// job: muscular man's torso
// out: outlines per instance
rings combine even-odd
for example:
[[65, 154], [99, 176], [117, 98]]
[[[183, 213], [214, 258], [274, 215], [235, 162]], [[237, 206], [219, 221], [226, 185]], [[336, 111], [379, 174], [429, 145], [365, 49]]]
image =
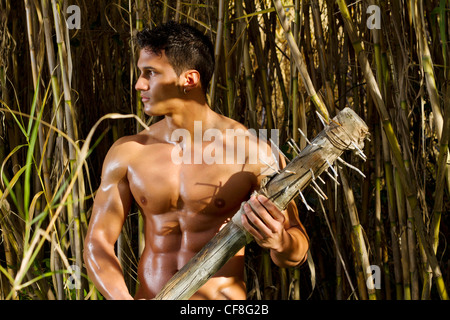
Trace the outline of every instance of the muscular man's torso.
[[[141, 208], [145, 225], [145, 248], [142, 254], [138, 268], [138, 275], [140, 286], [135, 298], [152, 299], [170, 278], [200, 250], [238, 210], [241, 202], [247, 200], [257, 181], [257, 177], [247, 165], [237, 163], [233, 164], [183, 164], [175, 164], [172, 157], [173, 144], [167, 143], [151, 130], [150, 133], [143, 132], [127, 141], [128, 163], [127, 177], [130, 190], [134, 199]], [[244, 279], [244, 254], [243, 249], [216, 273], [192, 298], [197, 299], [246, 299]], [[204, 142], [203, 149], [208, 144]]]

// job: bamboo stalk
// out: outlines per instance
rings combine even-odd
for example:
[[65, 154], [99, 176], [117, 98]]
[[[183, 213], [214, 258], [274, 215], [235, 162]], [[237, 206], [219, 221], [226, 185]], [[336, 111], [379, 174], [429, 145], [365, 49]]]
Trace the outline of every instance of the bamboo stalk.
[[[34, 87], [38, 89], [38, 102], [36, 110], [37, 115], [40, 111], [40, 101], [39, 86], [37, 88], [39, 72], [36, 57], [34, 41], [34, 35], [32, 14], [30, 5], [29, 0], [24, 0], [26, 12], [27, 22], [28, 39], [30, 50], [30, 57], [32, 69], [33, 83]], [[44, 189], [47, 201], [48, 204], [51, 198], [49, 174], [47, 166], [47, 161], [43, 161], [42, 164], [43, 164], [42, 171], [44, 179]], [[39, 125], [39, 131], [38, 129], [39, 139], [39, 149], [43, 152], [42, 156], [45, 160], [46, 154], [44, 146], [44, 134], [42, 125]]]
[[[42, 103], [40, 95], [40, 68], [36, 52], [35, 51], [35, 35], [34, 31], [36, 25], [31, 6], [28, 0], [24, 0], [24, 3], [26, 14], [28, 41], [30, 50], [30, 56], [33, 81], [33, 86], [36, 90], [34, 94], [36, 114], [41, 114], [41, 105]], [[44, 161], [46, 154], [44, 144], [45, 143], [43, 127], [40, 121], [37, 125], [37, 131], [39, 148], [35, 149], [36, 157], [41, 154], [43, 160], [42, 163], [43, 185], [46, 201], [48, 203], [50, 203], [51, 196], [49, 176], [46, 159]], [[27, 196], [29, 192], [29, 187], [27, 184], [24, 191], [25, 203], [26, 223], [25, 238], [26, 242], [28, 239], [27, 235], [29, 234], [28, 229], [32, 226], [30, 225], [31, 217], [34, 213], [26, 207], [28, 205], [27, 200]], [[50, 299], [55, 299], [52, 293], [49, 289], [47, 283], [41, 279], [39, 283], [42, 288], [42, 292]], [[31, 141], [34, 138], [28, 137], [30, 139], [29, 144], [29, 148], [35, 147], [34, 146]], [[35, 186], [39, 189], [39, 180], [35, 178]], [[28, 243], [26, 243], [26, 248], [27, 248]]]
[[355, 239], [355, 232], [352, 231], [354, 230], [348, 230], [350, 239], [351, 247], [353, 254], [353, 263], [355, 271], [355, 274], [358, 292], [359, 294], [359, 298], [362, 300], [368, 300], [369, 298], [366, 286], [364, 271], [363, 273], [362, 268], [363, 270], [362, 264], [361, 257], [356, 243], [357, 239]]
[[310, 5], [310, 1], [306, 1], [303, 7], [303, 15], [304, 23], [305, 31], [304, 29], [305, 40], [304, 44], [306, 48], [305, 62], [309, 67], [309, 71], [312, 83], [314, 87], [317, 87], [317, 83], [316, 70], [314, 62], [314, 55], [312, 45], [313, 41], [311, 37], [312, 32], [311, 30]]
[[[256, 117], [257, 113], [256, 108], [256, 94], [254, 90], [254, 83], [251, 63], [249, 50], [248, 29], [247, 31], [248, 24], [248, 20], [239, 19], [240, 23], [243, 24], [241, 28], [245, 28], [246, 32], [242, 38], [243, 44], [243, 54], [244, 68], [246, 84], [246, 97], [247, 95], [249, 125], [250, 128], [258, 129]], [[243, 6], [241, 0], [236, 3], [236, 13], [238, 17], [244, 16]]]
[[415, 1], [410, 4], [407, 0], [407, 5], [411, 5], [411, 9], [413, 13], [413, 20], [417, 42], [419, 46], [420, 61], [425, 77], [427, 90], [430, 100], [431, 107], [433, 111], [435, 125], [436, 127], [436, 134], [439, 141], [441, 138], [443, 123], [443, 117], [440, 105], [438, 90], [437, 90], [431, 55], [426, 36], [426, 32], [424, 24], [423, 7], [423, 1]]
[[223, 38], [224, 20], [224, 14], [225, 0], [219, 0], [218, 11], [217, 33], [216, 34], [214, 55], [215, 59], [215, 69], [212, 78], [210, 88], [210, 102], [213, 109], [217, 111], [219, 106], [216, 106], [216, 97], [217, 85], [219, 73], [219, 59], [221, 54]]
[[[274, 128], [274, 120], [272, 116], [271, 91], [268, 79], [268, 75], [269, 63], [267, 59], [268, 55], [268, 50], [269, 46], [263, 47], [262, 42], [261, 35], [259, 31], [259, 26], [255, 20], [251, 19], [249, 23], [249, 29], [250, 40], [252, 43], [258, 66], [259, 76], [259, 84], [261, 91], [261, 95], [262, 105], [265, 111], [266, 121], [266, 128], [270, 130]], [[255, 10], [253, 1], [247, 0], [246, 3], [246, 12], [254, 12]], [[262, 126], [264, 123], [262, 120]]]
[[263, 299], [266, 300], [273, 300], [274, 296], [274, 287], [272, 279], [272, 275], [271, 260], [269, 252], [267, 250], [263, 250], [262, 253], [262, 258], [263, 280]]
[[[41, 0], [41, 6], [43, 18], [44, 31], [46, 48], [47, 60], [49, 69], [51, 76], [51, 80], [53, 99], [53, 109], [52, 113], [56, 121], [57, 128], [63, 131], [63, 127], [62, 118], [63, 120], [62, 109], [59, 107], [60, 103], [60, 88], [56, 71], [57, 65], [55, 60], [54, 49], [51, 32], [51, 25], [48, 8], [49, 8], [49, 4], [48, 0]], [[50, 160], [53, 153], [53, 130], [49, 130], [50, 134], [49, 142], [49, 146], [47, 149], [47, 153], [46, 157]], [[51, 164], [49, 160], [49, 165]]]
[[[291, 87], [290, 106], [292, 110], [292, 137], [295, 142], [299, 143], [300, 148], [303, 149], [306, 145], [306, 141], [302, 136], [300, 141], [299, 139], [299, 134], [298, 130], [299, 126], [299, 114], [298, 97], [299, 93], [298, 78], [298, 70], [294, 62], [291, 60]], [[299, 41], [300, 29], [300, 7], [299, 0], [295, 0], [294, 26], [293, 31], [293, 36], [298, 46]]]
[[[273, 63], [276, 71], [276, 77], [278, 80], [278, 84], [280, 88], [282, 99], [282, 108], [284, 106], [289, 107], [289, 99], [287, 94], [285, 85], [284, 80], [283, 73], [280, 66], [280, 61], [278, 60], [275, 41], [270, 33], [269, 38], [269, 43], [271, 47], [272, 57], [274, 61]], [[275, 104], [275, 117], [274, 124], [275, 128], [286, 128], [287, 117], [283, 115], [283, 119], [277, 123], [277, 116], [279, 113], [283, 114], [287, 114], [289, 112], [278, 112]], [[275, 24], [272, 25], [275, 27]]]
[[[18, 249], [13, 247], [8, 236], [2, 237], [6, 266], [6, 271], [11, 278], [15, 278], [15, 271], [13, 267], [16, 264], [14, 252], [18, 253]], [[6, 66], [7, 64], [6, 57], [0, 56], [0, 75], [1, 97], [7, 106], [10, 104], [9, 97], [9, 92], [7, 84], [7, 70]], [[0, 214], [3, 216], [10, 215], [10, 204], [5, 200], [0, 200]], [[2, 289], [2, 295], [6, 297], [9, 292], [12, 288], [11, 284], [6, 282], [1, 281]], [[6, 147], [4, 143], [0, 143], [0, 161], [2, 164], [6, 157]], [[3, 235], [7, 234], [8, 225], [2, 218], [0, 224]], [[4, 4], [2, 3], [0, 7], [3, 12], [10, 12], [9, 3]], [[0, 125], [0, 137], [7, 137], [7, 132], [6, 128]], [[9, 44], [4, 40], [7, 37], [3, 37], [1, 46]], [[13, 294], [12, 299], [14, 300], [18, 299], [18, 294]], [[0, 199], [3, 199], [3, 193], [0, 188]], [[0, 181], [3, 181], [2, 177], [3, 171], [0, 174]]]
[[[15, 259], [13, 252], [14, 253], [12, 246], [8, 237], [4, 237], [3, 239], [4, 243], [4, 250], [5, 258], [7, 269], [7, 271], [11, 278], [15, 278], [15, 272], [13, 268], [11, 267], [16, 264]], [[3, 293], [5, 297], [11, 290], [12, 289], [11, 284], [5, 285], [4, 286], [2, 282], [2, 287], [4, 287]], [[18, 300], [18, 296], [15, 292], [10, 299], [17, 300]], [[0, 223], [0, 226], [2, 230], [6, 230], [7, 227], [2, 223]], [[8, 288], [8, 291], [6, 291], [6, 288]], [[9, 214], [11, 213], [7, 213], [5, 214]], [[0, 193], [1, 195], [1, 190]]]
[[178, 22], [180, 18], [181, 4], [181, 0], [177, 0], [176, 3], [176, 9], [175, 16], [174, 20]]
[[[136, 28], [137, 29], [133, 29], [131, 9], [132, 8], [131, 1], [129, 3], [130, 15], [129, 13], [130, 25], [130, 32], [132, 36], [134, 31], [135, 30], [139, 32], [144, 28], [143, 21], [143, 0], [138, 0], [136, 8]], [[139, 209], [138, 222], [138, 248], [139, 256], [141, 256], [144, 250], [145, 246], [144, 223], [144, 219]], [[131, 74], [130, 83], [130, 87], [134, 86], [133, 85], [134, 74], [138, 74], [137, 67], [137, 56], [139, 53], [135, 51], [134, 43], [132, 41], [131, 50], [131, 67], [133, 71]], [[140, 94], [140, 91], [136, 91], [136, 110], [138, 115], [140, 119], [144, 120], [145, 118], [144, 109]], [[163, 21], [167, 21], [168, 17], [167, 8], [167, 1], [164, 2]], [[137, 124], [136, 131], [137, 133], [144, 129], [141, 124]], [[122, 246], [119, 246], [119, 250], [122, 250]]]
[[398, 173], [394, 168], [394, 177], [396, 194], [397, 204], [397, 209], [399, 224], [399, 241], [401, 245], [400, 249], [402, 260], [403, 287], [404, 295], [404, 300], [411, 300], [411, 280], [409, 272], [409, 256], [407, 236], [406, 217], [406, 210], [404, 200], [403, 186], [401, 185]]
[[296, 63], [297, 67], [302, 78], [303, 83], [310, 98], [314, 103], [316, 107], [318, 112], [324, 117], [326, 121], [329, 121], [329, 114], [327, 109], [325, 105], [320, 97], [316, 92], [314, 87], [312, 83], [305, 64], [303, 56], [300, 51], [296, 43], [292, 33], [288, 22], [282, 5], [280, 0], [273, 0], [273, 3], [276, 9], [279, 20], [283, 28], [285, 37], [286, 37], [291, 51], [291, 55]]
[[[345, 198], [347, 205], [349, 216], [354, 237], [355, 244], [357, 252], [358, 258], [360, 261], [362, 269], [361, 272], [364, 276], [364, 284], [368, 283], [371, 278], [372, 274], [367, 249], [363, 235], [355, 203], [353, 192], [349, 185], [345, 168], [339, 168], [340, 176], [342, 183]], [[376, 295], [375, 288], [367, 287], [368, 296], [370, 300], [377, 300]]]
[[316, 40], [318, 44], [318, 53], [320, 62], [319, 66], [321, 71], [322, 82], [325, 87], [325, 95], [327, 103], [328, 110], [331, 116], [335, 116], [334, 96], [330, 81], [329, 70], [330, 70], [328, 61], [327, 61], [325, 53], [325, 46], [323, 32], [322, 23], [320, 15], [319, 4], [318, 0], [312, 0], [311, 3], [312, 14], [314, 25], [314, 29], [316, 36]]
[[[417, 264], [416, 259], [417, 255], [417, 251], [416, 246], [417, 246], [415, 234], [414, 229], [414, 220], [415, 220], [408, 202], [406, 202], [406, 232], [407, 230], [406, 239], [408, 241], [409, 261], [409, 275], [411, 283], [411, 299], [415, 300], [419, 300], [419, 284]], [[408, 155], [405, 152], [404, 157], [404, 163], [409, 173], [413, 170], [409, 165]], [[408, 145], [408, 142], [406, 140], [406, 134], [403, 135], [405, 141], [404, 145]]]
[[58, 245], [57, 242], [57, 236], [56, 231], [54, 231], [51, 236], [52, 241], [51, 241], [50, 264], [50, 270], [54, 271], [55, 273], [53, 276], [53, 282], [55, 285], [55, 289], [58, 301], [59, 300], [63, 300], [64, 295], [64, 291], [62, 275], [56, 271], [58, 271], [62, 269], [62, 268], [59, 257], [56, 256], [56, 250], [55, 246]]
[[163, 20], [162, 18], [163, 23], [167, 23], [169, 19], [168, 8], [168, 0], [164, 0], [163, 5]]
[[[60, 108], [60, 88], [57, 75], [57, 67], [55, 59], [53, 43], [52, 39], [49, 12], [49, 0], [41, 0], [41, 5], [43, 17], [46, 48], [48, 66], [51, 74], [51, 80], [53, 99], [53, 110], [54, 118], [56, 121], [56, 125], [59, 130], [64, 130], [63, 125], [63, 119], [62, 108]], [[55, 286], [58, 300], [63, 300], [63, 278], [62, 274], [58, 273], [55, 276]], [[55, 256], [53, 264], [57, 270], [60, 265], [59, 256]], [[49, 147], [47, 153], [47, 158], [51, 159], [53, 147]], [[62, 158], [68, 157], [64, 153], [66, 152], [65, 147], [60, 149]], [[58, 225], [57, 230], [61, 231], [61, 221], [57, 221]], [[53, 142], [53, 134], [51, 134], [50, 141]], [[60, 232], [63, 236], [65, 238], [64, 232]], [[53, 133], [53, 130], [48, 130], [52, 133]]]
[[[66, 69], [68, 64], [63, 45], [70, 46], [64, 43], [63, 29], [62, 28], [60, 14], [60, 8], [56, 1], [52, 0], [52, 5], [56, 35], [56, 40], [58, 48], [59, 62], [64, 91], [65, 108], [64, 109], [65, 122], [68, 135], [72, 140], [77, 140], [76, 133], [74, 126], [74, 118], [72, 108], [71, 90], [68, 70]], [[77, 267], [82, 271], [82, 238], [80, 225], [79, 200], [79, 187], [77, 179], [70, 195], [71, 202], [74, 205], [67, 208], [73, 211], [73, 228], [75, 259]], [[70, 173], [75, 171], [75, 163], [77, 160], [77, 155], [73, 144], [68, 144], [69, 156]], [[83, 288], [76, 290], [78, 300], [82, 299]]]
[[295, 268], [293, 271], [293, 287], [292, 300], [300, 300], [301, 297], [300, 292], [300, 270], [299, 268]]
[[224, 47], [223, 49], [225, 60], [225, 72], [224, 77], [226, 81], [226, 110], [225, 114], [229, 117], [233, 119], [235, 118], [234, 111], [235, 89], [234, 80], [234, 76], [232, 69], [233, 60], [233, 56], [229, 55], [231, 48], [231, 25], [229, 22], [229, 3], [227, 0], [225, 4], [224, 23], [224, 32], [223, 34], [224, 38], [223, 43]]
[[[381, 177], [382, 179], [381, 170], [381, 152], [375, 152], [375, 256], [378, 267], [384, 265], [383, 261], [382, 238], [382, 219], [381, 212], [382, 214], [381, 195], [382, 184]], [[378, 142], [378, 136], [375, 141]], [[386, 283], [390, 283], [387, 280]]]
[[[401, 266], [399, 243], [399, 233], [397, 228], [398, 222], [395, 203], [395, 193], [393, 181], [393, 172], [389, 148], [388, 145], [387, 140], [384, 135], [384, 132], [380, 132], [380, 126], [375, 126], [375, 132], [376, 136], [375, 141], [379, 141], [381, 136], [381, 142], [383, 150], [384, 174], [386, 187], [388, 196], [388, 210], [390, 230], [394, 264], [394, 279], [396, 286], [396, 299], [399, 300], [403, 299], [402, 271]], [[379, 146], [379, 143], [375, 144]]]
[[[439, 242], [440, 225], [442, 213], [445, 181], [447, 161], [446, 160], [448, 152], [448, 144], [450, 129], [450, 119], [449, 121], [450, 113], [449, 107], [450, 97], [450, 87], [447, 83], [445, 97], [446, 101], [445, 108], [443, 129], [440, 144], [438, 160], [438, 170], [436, 174], [436, 181], [435, 196], [431, 221], [430, 226], [430, 240], [436, 254]], [[422, 292], [422, 299], [426, 300], [430, 299], [431, 291], [432, 270], [430, 265], [425, 265], [424, 276], [424, 280]]]
[[[343, 290], [342, 273], [342, 269], [343, 269], [348, 281], [352, 291], [352, 294], [356, 294], [355, 290], [345, 263], [344, 261], [341, 240], [341, 219], [339, 218], [341, 214], [339, 214], [337, 219], [335, 218], [334, 211], [338, 211], [340, 213], [341, 209], [341, 201], [336, 201], [337, 208], [335, 209], [331, 200], [333, 198], [329, 197], [328, 200], [330, 215], [332, 218], [328, 219], [327, 215], [322, 203], [322, 199], [319, 199], [324, 215], [325, 220], [329, 230], [334, 243], [336, 258], [336, 300], [342, 300]], [[330, 182], [327, 186], [328, 193], [329, 195], [332, 188]], [[337, 189], [337, 185], [334, 187]], [[337, 198], [337, 193], [335, 193], [335, 194]], [[355, 298], [358, 299], [357, 295]]]
[[433, 250], [436, 253], [439, 242], [440, 223], [443, 210], [443, 204], [446, 169], [448, 163], [446, 158], [449, 152], [449, 146], [448, 146], [450, 131], [450, 85], [446, 83], [444, 121], [442, 130], [441, 139], [439, 143], [439, 153], [437, 165], [438, 169], [436, 175], [436, 180], [435, 195], [433, 209], [433, 216], [430, 227]]

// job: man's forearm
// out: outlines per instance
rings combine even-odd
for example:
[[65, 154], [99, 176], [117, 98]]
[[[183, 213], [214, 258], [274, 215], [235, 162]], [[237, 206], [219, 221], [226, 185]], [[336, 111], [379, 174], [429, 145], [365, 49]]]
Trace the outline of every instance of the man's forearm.
[[133, 298], [130, 294], [126, 285], [123, 275], [123, 273], [118, 260], [114, 253], [107, 252], [111, 250], [98, 251], [94, 249], [90, 250], [89, 249], [85, 251], [84, 257], [89, 278], [90, 278], [96, 287], [107, 300], [133, 300]]
[[294, 227], [287, 230], [283, 234], [283, 240], [279, 249], [271, 249], [270, 253], [272, 260], [277, 266], [282, 267], [294, 267], [298, 265], [304, 261], [306, 257], [309, 246], [307, 238], [303, 232], [297, 228]]

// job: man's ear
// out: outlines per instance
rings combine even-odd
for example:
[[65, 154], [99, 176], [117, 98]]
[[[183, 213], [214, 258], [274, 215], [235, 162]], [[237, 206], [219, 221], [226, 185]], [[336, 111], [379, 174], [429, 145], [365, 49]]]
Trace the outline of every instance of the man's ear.
[[184, 72], [182, 83], [183, 90], [187, 93], [189, 91], [196, 88], [201, 88], [200, 73], [196, 70], [189, 70]]

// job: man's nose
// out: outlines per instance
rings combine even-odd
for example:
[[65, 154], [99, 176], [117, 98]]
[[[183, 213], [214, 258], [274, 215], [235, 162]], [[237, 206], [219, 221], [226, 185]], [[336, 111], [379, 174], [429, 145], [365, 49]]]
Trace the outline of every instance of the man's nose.
[[142, 77], [139, 77], [135, 85], [135, 89], [138, 91], [147, 91], [149, 89], [148, 82], [147, 80]]

